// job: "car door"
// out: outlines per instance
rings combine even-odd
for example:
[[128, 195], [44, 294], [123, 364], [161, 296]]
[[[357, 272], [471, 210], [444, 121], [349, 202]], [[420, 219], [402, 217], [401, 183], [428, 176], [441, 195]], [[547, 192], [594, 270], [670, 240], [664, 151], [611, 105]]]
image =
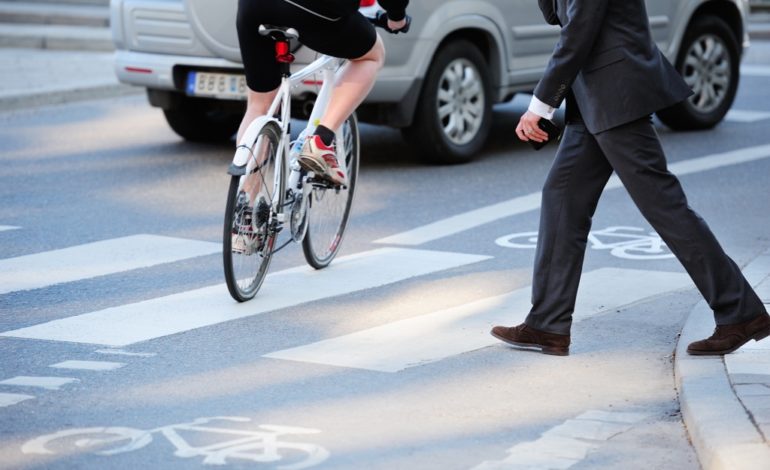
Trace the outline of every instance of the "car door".
[[508, 68], [512, 83], [529, 83], [538, 81], [552, 52], [559, 35], [559, 27], [547, 24], [535, 0], [493, 0], [492, 3], [501, 11], [506, 29], [505, 36], [508, 41], [507, 46]]

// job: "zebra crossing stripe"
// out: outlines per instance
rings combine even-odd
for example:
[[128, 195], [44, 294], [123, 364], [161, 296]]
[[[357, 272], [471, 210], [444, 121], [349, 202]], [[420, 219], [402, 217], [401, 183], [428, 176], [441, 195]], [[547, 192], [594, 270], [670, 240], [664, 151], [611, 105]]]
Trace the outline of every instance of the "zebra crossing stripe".
[[148, 267], [221, 252], [221, 244], [160, 236], [143, 234], [102, 241], [51, 251], [0, 260], [0, 294], [45, 287], [61, 283], [69, 282], [136, 269]]
[[725, 120], [733, 122], [746, 123], [751, 123], [763, 120], [770, 119], [770, 112], [746, 110], [731, 109], [725, 117]]
[[256, 299], [252, 302], [238, 303], [232, 300], [223, 284], [57, 320], [25, 328], [4, 332], [0, 336], [96, 344], [115, 347], [122, 347], [135, 343], [306, 303], [389, 284], [415, 277], [479, 262], [491, 258], [486, 256], [411, 249], [383, 248], [337, 259], [329, 268], [320, 271], [304, 266], [275, 273], [267, 277]]
[[14, 405], [23, 401], [35, 398], [34, 396], [23, 394], [4, 393], [0, 393], [0, 408]]
[[99, 371], [106, 371], [115, 370], [123, 367], [127, 364], [123, 363], [106, 361], [95, 361], [73, 360], [69, 360], [51, 365], [48, 367], [62, 369], [80, 370]]
[[5, 231], [15, 230], [20, 228], [21, 227], [12, 226], [0, 225], [0, 232]]
[[741, 68], [741, 74], [747, 76], [770, 77], [770, 66], [758, 65], [743, 65]]
[[[512, 325], [521, 323], [530, 308], [531, 288], [526, 287], [504, 295], [487, 298], [452, 308], [395, 322], [331, 339], [267, 354], [264, 357], [394, 373], [408, 368], [438, 361], [448, 357], [501, 343], [488, 333], [495, 324]], [[671, 291], [691, 286], [692, 282], [686, 274], [665, 272], [610, 268], [602, 268], [583, 275], [573, 320], [578, 321]]]
[[78, 379], [65, 377], [47, 377], [25, 376], [17, 376], [7, 380], [0, 381], [0, 385], [4, 385], [26, 387], [35, 387], [50, 390], [59, 390], [62, 386], [79, 381]]

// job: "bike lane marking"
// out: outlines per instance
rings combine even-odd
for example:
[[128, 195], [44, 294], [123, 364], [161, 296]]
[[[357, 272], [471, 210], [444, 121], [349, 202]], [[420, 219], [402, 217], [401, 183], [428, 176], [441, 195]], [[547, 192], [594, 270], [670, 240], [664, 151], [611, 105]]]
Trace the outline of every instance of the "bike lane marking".
[[221, 243], [215, 243], [153, 235], [142, 234], [96, 242], [50, 251], [0, 260], [0, 294], [45, 287], [62, 283], [76, 281], [136, 269], [148, 267], [221, 252]]
[[5, 231], [15, 230], [20, 228], [21, 227], [13, 226], [0, 225], [0, 232]]
[[[63, 451], [61, 446], [48, 446], [53, 442], [64, 439], [73, 443], [80, 453], [89, 453], [106, 457], [142, 449], [153, 442], [153, 435], [163, 436], [176, 449], [174, 455], [181, 458], [201, 457], [203, 465], [226, 465], [235, 460], [274, 464], [285, 459], [291, 461], [272, 468], [293, 469], [309, 468], [324, 462], [331, 455], [327, 449], [317, 444], [280, 439], [284, 436], [321, 434], [319, 429], [283, 425], [261, 424], [256, 428], [237, 426], [251, 422], [251, 418], [228, 416], [198, 418], [189, 423], [179, 423], [146, 430], [127, 427], [97, 427], [65, 429], [29, 440], [21, 446], [22, 454], [54, 455]], [[189, 437], [196, 437], [195, 441], [188, 441]], [[238, 427], [227, 427], [233, 423]]]
[[33, 399], [36, 397], [24, 394], [2, 393], [0, 391], [0, 408], [14, 405], [26, 400]]
[[79, 382], [79, 379], [66, 377], [51, 377], [29, 376], [18, 376], [10, 379], [0, 381], [0, 385], [27, 387], [33, 387], [42, 388], [48, 390], [58, 390], [65, 385], [72, 383]]
[[[488, 333], [495, 324], [519, 324], [531, 307], [531, 286], [502, 295], [486, 298], [448, 309], [438, 311], [306, 345], [266, 354], [262, 357], [394, 373], [409, 368], [427, 364], [464, 353], [501, 343]], [[579, 321], [679, 289], [692, 287], [692, 282], [686, 274], [681, 273], [613, 268], [603, 268], [584, 274], [581, 280], [573, 321]]]
[[339, 258], [322, 272], [303, 265], [268, 275], [256, 302], [237, 303], [230, 297], [224, 284], [212, 286], [52, 321], [24, 328], [0, 333], [0, 336], [94, 344], [118, 347], [269, 312], [310, 302], [386, 285], [416, 277], [480, 262], [492, 258], [488, 256], [399, 248], [382, 248]]
[[649, 413], [590, 410], [582, 414], [544, 432], [538, 440], [520, 443], [507, 450], [509, 456], [504, 459], [495, 461], [486, 461], [476, 466], [471, 470], [504, 470], [518, 468], [566, 469], [582, 461], [593, 451], [612, 438], [631, 429], [635, 425], [651, 416]]
[[[636, 260], [644, 260], [674, 258], [674, 255], [656, 232], [637, 227], [619, 226], [611, 226], [604, 229], [590, 231], [588, 237], [588, 248], [595, 250], [609, 250], [611, 255], [621, 258]], [[506, 248], [535, 250], [537, 245], [538, 231], [515, 233], [499, 237], [495, 241], [496, 245]]]
[[[376, 240], [375, 243], [415, 246], [446, 237], [492, 222], [512, 216], [540, 209], [541, 201], [541, 192], [536, 192], [446, 218], [411, 230]], [[673, 174], [680, 176], [702, 172], [739, 164], [770, 158], [770, 144], [745, 148], [669, 164], [668, 168]], [[624, 187], [616, 175], [613, 175], [605, 187], [605, 191]]]

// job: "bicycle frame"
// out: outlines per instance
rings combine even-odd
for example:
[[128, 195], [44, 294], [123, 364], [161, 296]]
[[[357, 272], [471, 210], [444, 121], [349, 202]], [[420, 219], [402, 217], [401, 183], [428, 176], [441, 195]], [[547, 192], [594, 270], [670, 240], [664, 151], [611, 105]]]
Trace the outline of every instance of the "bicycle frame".
[[[260, 145], [256, 141], [263, 128], [268, 125], [276, 125], [280, 130], [280, 139], [277, 150], [281, 163], [276, 165], [274, 188], [280, 188], [279, 181], [285, 181], [285, 192], [273, 201], [272, 212], [278, 225], [287, 222], [288, 207], [292, 207], [297, 200], [301, 202], [299, 213], [304, 215], [313, 190], [313, 184], [306, 184], [312, 175], [302, 170], [297, 162], [297, 154], [292, 149], [290, 126], [291, 116], [291, 89], [306, 79], [321, 72], [322, 76], [322, 83], [305, 129], [298, 135], [298, 141], [315, 130], [329, 103], [337, 74], [345, 64], [346, 60], [325, 55], [321, 56], [294, 74], [284, 74], [277, 93], [266, 114], [260, 117], [250, 124], [239, 143], [232, 163], [228, 171], [230, 175], [241, 176], [240, 188], [246, 185], [248, 177], [259, 163], [252, 152], [252, 148]], [[278, 251], [293, 241], [300, 242], [305, 236], [306, 225], [296, 231], [292, 230], [292, 237], [272, 252]], [[346, 142], [341, 128], [335, 130], [338, 154], [346, 155]], [[339, 159], [338, 164], [343, 171], [347, 173], [346, 159]]]
[[[261, 129], [270, 122], [278, 125], [282, 133], [282, 138], [278, 150], [282, 157], [287, 160], [290, 141], [291, 97], [291, 89], [303, 80], [320, 72], [322, 73], [322, 85], [315, 102], [305, 132], [312, 132], [326, 109], [330, 100], [337, 70], [340, 70], [345, 60], [323, 55], [297, 72], [283, 78], [280, 85], [276, 96], [266, 114], [256, 119], [250, 124], [239, 143], [231, 167], [227, 172], [234, 176], [248, 174], [248, 166], [251, 156], [250, 148], [254, 143]], [[341, 129], [336, 129], [339, 154], [345, 155], [344, 140], [341, 136]], [[344, 159], [337, 163], [346, 171]], [[280, 110], [280, 118], [275, 117]]]

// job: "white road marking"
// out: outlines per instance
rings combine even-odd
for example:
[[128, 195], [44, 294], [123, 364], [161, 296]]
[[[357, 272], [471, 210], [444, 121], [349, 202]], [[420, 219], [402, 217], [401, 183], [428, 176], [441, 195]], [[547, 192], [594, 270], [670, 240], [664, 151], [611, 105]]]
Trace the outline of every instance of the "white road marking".
[[[125, 427], [98, 427], [65, 429], [29, 440], [20, 447], [23, 454], [53, 455], [64, 449], [62, 445], [48, 445], [62, 439], [76, 444], [81, 453], [89, 453], [105, 457], [141, 449], [153, 441], [153, 434], [168, 441], [165, 446], [171, 445], [175, 448], [174, 455], [184, 458], [200, 457], [203, 465], [226, 465], [230, 463], [247, 461], [269, 464], [270, 468], [289, 469], [306, 469], [320, 464], [330, 457], [330, 452], [323, 447], [309, 442], [297, 442], [296, 436], [284, 441], [283, 436], [315, 434], [322, 433], [317, 429], [282, 425], [262, 424], [250, 429], [243, 426], [251, 418], [228, 416], [197, 418], [193, 422], [173, 424], [147, 430]], [[282, 465], [277, 465], [285, 456], [289, 461]]]
[[647, 418], [650, 414], [630, 412], [609, 412], [592, 410], [585, 413], [545, 432], [535, 441], [518, 444], [509, 449], [507, 458], [497, 461], [486, 461], [471, 470], [504, 470], [529, 468], [556, 469], [566, 469], [580, 462], [591, 452], [613, 437], [629, 430], [637, 423]]
[[123, 367], [127, 364], [123, 363], [104, 361], [93, 361], [73, 360], [69, 360], [54, 364], [48, 367], [63, 369], [85, 370], [98, 371], [106, 371], [118, 369]]
[[0, 260], [0, 294], [38, 288], [136, 269], [148, 267], [221, 252], [221, 244], [151, 235], [136, 235], [13, 258]]
[[763, 120], [770, 119], [770, 112], [755, 111], [747, 110], [741, 110], [731, 109], [725, 117], [726, 120], [734, 122], [747, 123], [751, 123]]
[[102, 349], [94, 351], [99, 354], [112, 355], [117, 355], [137, 357], [152, 357], [156, 356], [156, 353], [145, 353], [131, 352], [120, 349]]
[[[514, 325], [522, 322], [531, 306], [531, 288], [527, 287], [503, 295], [487, 298], [456, 307], [395, 322], [327, 340], [267, 354], [265, 357], [394, 373], [408, 368], [438, 361], [448, 357], [501, 343], [488, 333], [494, 324]], [[680, 273], [609, 268], [604, 268], [583, 274], [573, 321], [578, 321], [631, 304], [656, 295], [691, 286], [692, 282], [686, 274]]]
[[20, 228], [21, 227], [13, 226], [0, 225], [0, 232], [5, 231], [15, 230]]
[[743, 65], [741, 68], [741, 75], [752, 76], [770, 77], [770, 66], [756, 65]]
[[[651, 260], [673, 258], [674, 254], [667, 250], [667, 247], [658, 234], [653, 231], [649, 232], [642, 228], [622, 226], [613, 226], [603, 229], [590, 231], [588, 235], [588, 246], [595, 250], [609, 250], [612, 255], [620, 258], [638, 260]], [[523, 249], [535, 249], [537, 245], [538, 232], [521, 232], [503, 236], [496, 239], [494, 243], [501, 247]]]
[[0, 336], [97, 344], [118, 347], [237, 319], [248, 317], [284, 308], [385, 285], [415, 277], [479, 262], [491, 258], [486, 256], [408, 249], [384, 248], [337, 259], [329, 268], [320, 271], [304, 266], [275, 273], [267, 277], [256, 299], [252, 302], [236, 303], [230, 298], [224, 285], [218, 285], [71, 317], [3, 333]]
[[1, 381], [0, 380], [0, 385], [6, 385], [28, 387], [34, 387], [43, 388], [49, 390], [58, 390], [63, 386], [70, 383], [78, 382], [79, 380], [75, 378], [59, 377], [48, 377], [26, 376], [18, 376], [13, 378]]
[[[541, 192], [536, 192], [446, 218], [405, 232], [377, 240], [374, 243], [393, 244], [415, 246], [459, 233], [493, 221], [539, 209], [541, 201]], [[669, 164], [669, 170], [679, 176], [770, 158], [770, 145], [761, 145]], [[617, 189], [623, 187], [617, 176], [613, 174], [604, 190]]]
[[23, 401], [35, 398], [34, 396], [23, 394], [0, 393], [0, 408], [14, 405]]

